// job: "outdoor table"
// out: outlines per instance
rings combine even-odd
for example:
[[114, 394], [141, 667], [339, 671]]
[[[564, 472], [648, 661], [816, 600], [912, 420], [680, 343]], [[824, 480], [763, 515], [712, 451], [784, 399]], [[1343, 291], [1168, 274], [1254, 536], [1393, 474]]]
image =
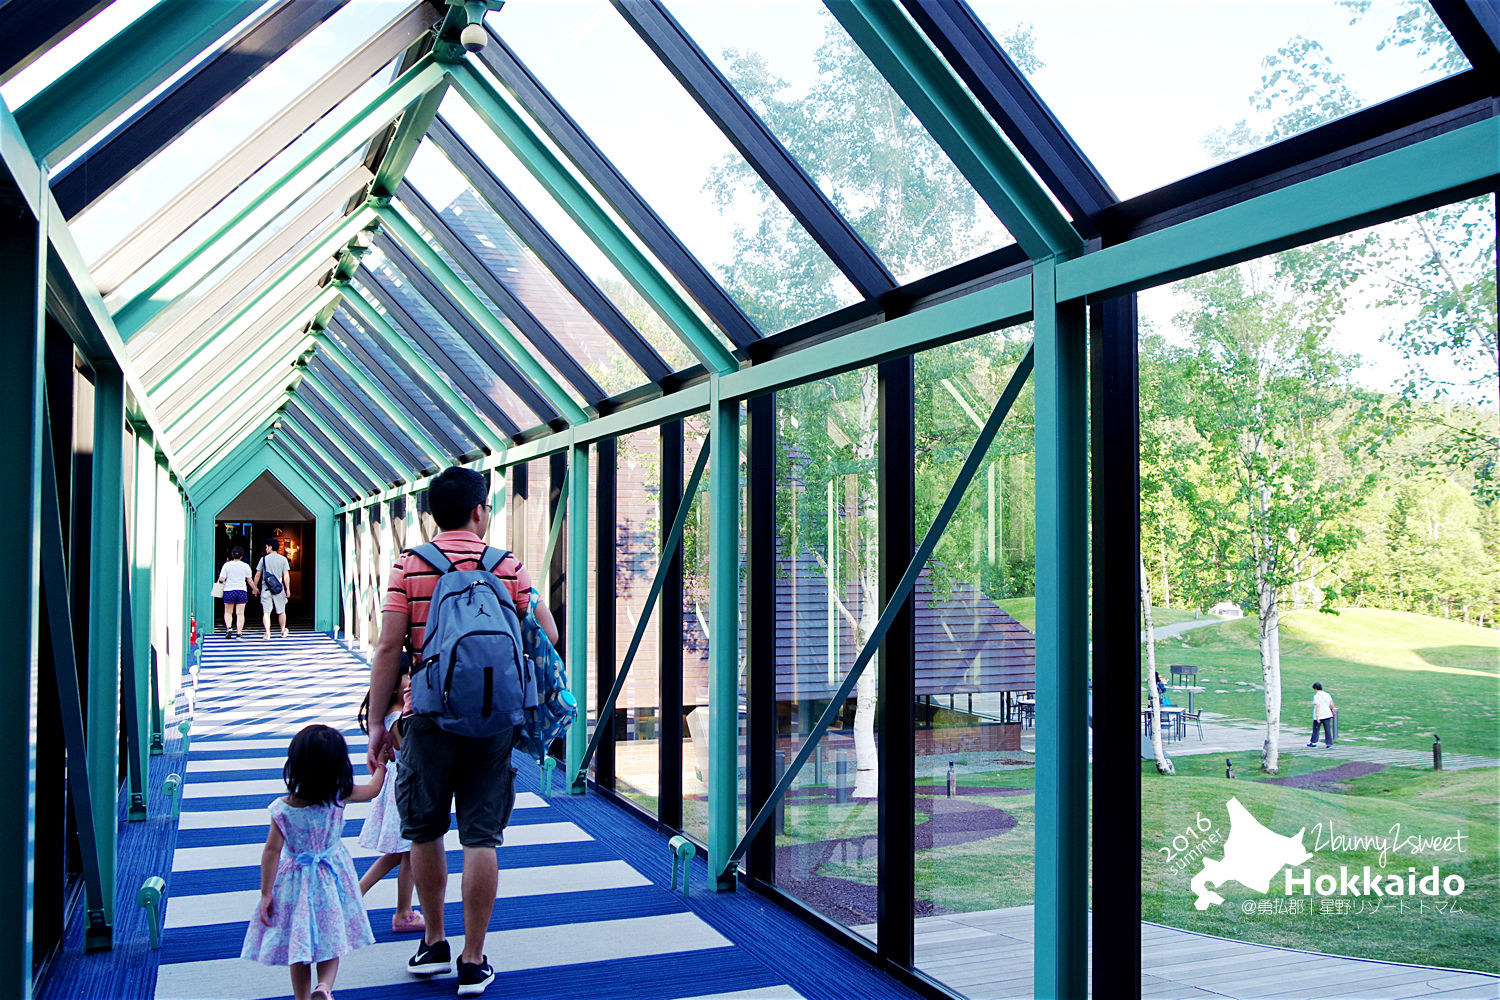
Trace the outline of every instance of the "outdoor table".
[[[1160, 711], [1162, 718], [1162, 731], [1165, 738], [1185, 738], [1185, 729], [1183, 715], [1186, 710], [1182, 707], [1172, 706], [1161, 706]], [[1150, 736], [1150, 726], [1151, 710], [1147, 708], [1141, 711], [1143, 736]]]

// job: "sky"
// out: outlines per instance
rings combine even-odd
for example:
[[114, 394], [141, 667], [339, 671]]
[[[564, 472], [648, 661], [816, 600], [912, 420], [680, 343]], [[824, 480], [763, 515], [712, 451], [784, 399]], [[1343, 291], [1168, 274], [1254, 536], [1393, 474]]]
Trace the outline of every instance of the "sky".
[[[1120, 197], [1136, 195], [1211, 165], [1203, 137], [1254, 113], [1249, 98], [1260, 83], [1263, 57], [1299, 34], [1318, 39], [1365, 105], [1395, 96], [1434, 79], [1412, 51], [1378, 46], [1398, 4], [1382, 0], [1357, 25], [1337, 0], [1129, 2], [1125, 0], [971, 1], [976, 12], [997, 38], [1029, 25], [1041, 67], [1029, 79]], [[510, 0], [490, 21], [692, 251], [712, 266], [732, 259], [734, 226], [758, 221], [744, 202], [720, 209], [703, 185], [716, 163], [737, 154], [605, 0]], [[397, 0], [356, 0], [196, 127], [180, 142], [78, 220], [73, 230], [86, 256], [95, 255], [159, 207], [226, 147], [255, 128], [404, 5]], [[668, 0], [667, 6], [721, 67], [725, 48], [758, 51], [793, 94], [805, 92], [815, 79], [815, 52], [833, 20], [820, 3], [804, 0]], [[151, 0], [118, 0], [75, 35], [0, 89], [12, 110], [107, 36], [151, 6]], [[1389, 318], [1360, 309], [1339, 333], [1342, 350], [1358, 350], [1367, 360], [1366, 382], [1389, 384], [1400, 368], [1398, 356], [1378, 340]], [[1160, 327], [1168, 325], [1182, 303], [1165, 290], [1142, 296], [1142, 308]], [[441, 188], [447, 181], [418, 160], [411, 177], [420, 184]], [[534, 200], [531, 206], [538, 216], [560, 214]], [[568, 249], [588, 255], [574, 234]], [[590, 270], [607, 269], [596, 257]]]

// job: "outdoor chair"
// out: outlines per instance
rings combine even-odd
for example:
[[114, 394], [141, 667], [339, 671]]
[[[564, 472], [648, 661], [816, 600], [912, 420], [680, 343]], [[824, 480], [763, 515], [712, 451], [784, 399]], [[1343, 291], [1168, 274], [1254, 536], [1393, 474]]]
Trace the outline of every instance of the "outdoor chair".
[[1178, 715], [1179, 723], [1183, 730], [1182, 735], [1184, 739], [1186, 736], [1186, 727], [1189, 722], [1197, 725], [1198, 735], [1201, 742], [1204, 738], [1201, 719], [1202, 709], [1195, 713], [1183, 712]]

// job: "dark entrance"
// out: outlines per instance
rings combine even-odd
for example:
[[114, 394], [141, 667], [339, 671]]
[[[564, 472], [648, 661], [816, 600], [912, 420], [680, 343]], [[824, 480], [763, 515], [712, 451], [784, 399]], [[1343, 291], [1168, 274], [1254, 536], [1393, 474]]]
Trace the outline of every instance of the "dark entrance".
[[[316, 524], [312, 515], [271, 473], [265, 472], [222, 511], [216, 520], [214, 572], [227, 560], [234, 547], [241, 547], [251, 568], [258, 566], [267, 540], [276, 539], [291, 568], [288, 581], [291, 595], [287, 608], [288, 624], [290, 628], [311, 629], [314, 621], [316, 593]], [[262, 611], [258, 598], [251, 597], [246, 613], [246, 634], [256, 634], [260, 631]], [[222, 622], [222, 601], [215, 601], [215, 624]]]

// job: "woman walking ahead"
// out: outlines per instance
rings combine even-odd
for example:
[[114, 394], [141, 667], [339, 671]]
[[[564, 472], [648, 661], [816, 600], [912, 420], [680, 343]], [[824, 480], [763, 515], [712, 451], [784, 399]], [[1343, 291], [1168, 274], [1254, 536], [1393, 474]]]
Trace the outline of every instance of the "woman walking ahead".
[[378, 796], [385, 778], [385, 765], [377, 764], [369, 784], [354, 786], [347, 744], [340, 732], [323, 725], [307, 726], [293, 739], [283, 771], [289, 794], [270, 804], [271, 824], [261, 860], [261, 892], [257, 913], [250, 921], [241, 956], [268, 965], [290, 965], [294, 997], [305, 1000], [317, 995], [329, 1000], [341, 955], [374, 942], [351, 856], [342, 842], [345, 803], [370, 801]]
[[245, 623], [245, 609], [250, 591], [254, 589], [253, 578], [254, 572], [244, 560], [244, 550], [236, 545], [231, 551], [229, 559], [221, 567], [216, 581], [223, 586], [224, 618], [226, 638], [242, 637]]

